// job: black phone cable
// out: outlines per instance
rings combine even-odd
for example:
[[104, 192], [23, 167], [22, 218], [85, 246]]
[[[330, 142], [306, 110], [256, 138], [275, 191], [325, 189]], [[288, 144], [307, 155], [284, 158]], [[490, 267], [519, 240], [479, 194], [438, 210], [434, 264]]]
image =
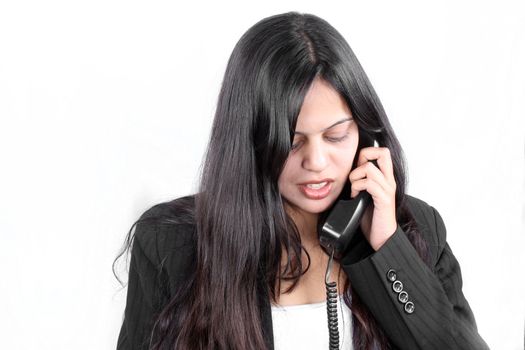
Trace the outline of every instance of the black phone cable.
[[325, 278], [325, 282], [327, 297], [327, 314], [328, 318], [329, 340], [329, 350], [339, 350], [339, 331], [338, 326], [337, 303], [337, 299], [338, 295], [337, 290], [337, 282], [329, 282], [333, 261], [334, 252], [335, 248], [332, 247], [330, 256], [327, 267]]

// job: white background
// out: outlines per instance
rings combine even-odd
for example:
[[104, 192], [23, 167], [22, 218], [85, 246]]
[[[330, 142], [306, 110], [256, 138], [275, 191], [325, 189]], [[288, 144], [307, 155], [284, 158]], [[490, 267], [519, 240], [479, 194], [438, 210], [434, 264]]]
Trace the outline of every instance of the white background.
[[[517, 1], [467, 2], [348, 1], [334, 2], [277, 1], [261, 4], [212, 2], [177, 5], [175, 1], [1, 1], [0, 6], [0, 310], [1, 349], [114, 349], [122, 320], [126, 290], [120, 288], [110, 268], [132, 223], [150, 205], [194, 192], [226, 62], [238, 38], [253, 24], [267, 16], [292, 10], [313, 13], [327, 20], [343, 34], [358, 57], [382, 101], [407, 156], [410, 178], [408, 193], [424, 200], [439, 210], [447, 226], [449, 242], [463, 269], [464, 291], [477, 319], [479, 331], [492, 349], [522, 349], [524, 336], [524, 217], [525, 13]], [[124, 280], [126, 266], [119, 266]]]

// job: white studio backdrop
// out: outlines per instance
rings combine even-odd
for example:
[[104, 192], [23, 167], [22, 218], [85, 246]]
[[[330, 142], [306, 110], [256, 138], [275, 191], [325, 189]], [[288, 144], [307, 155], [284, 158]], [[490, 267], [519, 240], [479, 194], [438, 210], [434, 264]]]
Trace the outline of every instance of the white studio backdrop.
[[[442, 1], [433, 3], [413, 1], [343, 1], [330, 3], [295, 1], [255, 4], [240, 2], [179, 4], [173, 1], [1, 1], [0, 8], [0, 208], [1, 342], [3, 349], [115, 349], [127, 295], [112, 274], [111, 266], [132, 223], [151, 205], [194, 192], [226, 63], [237, 40], [252, 25], [266, 16], [293, 10], [315, 14], [327, 20], [343, 34], [358, 57], [382, 101], [406, 154], [410, 174], [408, 193], [422, 199], [440, 211], [447, 228], [449, 242], [462, 267], [465, 294], [475, 314], [480, 333], [492, 349], [523, 349], [524, 336], [524, 217], [525, 13], [519, 2]], [[126, 266], [120, 265], [119, 274], [126, 280]]]

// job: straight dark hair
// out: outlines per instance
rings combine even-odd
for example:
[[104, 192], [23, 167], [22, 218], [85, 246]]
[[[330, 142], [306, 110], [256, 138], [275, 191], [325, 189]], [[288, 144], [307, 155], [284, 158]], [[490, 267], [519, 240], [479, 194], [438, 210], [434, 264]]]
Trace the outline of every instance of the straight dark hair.
[[[277, 184], [290, 150], [298, 115], [305, 96], [314, 78], [319, 77], [330, 83], [346, 101], [362, 134], [374, 135], [381, 146], [390, 149], [396, 185], [396, 214], [398, 222], [423, 260], [429, 265], [428, 249], [405, 202], [407, 171], [403, 152], [379, 99], [351, 48], [339, 32], [324, 20], [314, 15], [288, 12], [263, 19], [250, 28], [238, 41], [229, 59], [219, 96], [211, 134], [202, 171], [199, 192], [192, 198], [170, 202], [172, 217], [155, 218], [161, 223], [195, 223], [197, 260], [190, 277], [173, 295], [168, 296], [156, 320], [151, 337], [150, 349], [265, 349], [269, 348], [268, 335], [263, 333], [260, 304], [257, 297], [262, 291], [274, 301], [279, 297], [281, 280], [292, 280], [293, 284], [285, 293], [294, 289], [300, 277], [309, 268], [301, 264], [301, 256], [304, 249], [296, 226], [285, 210]], [[387, 337], [348, 282], [344, 287], [345, 301], [352, 311], [354, 349], [390, 349]], [[132, 246], [131, 229], [124, 248], [119, 257]], [[288, 258], [286, 267], [280, 266], [284, 248]], [[349, 187], [345, 187], [339, 198], [349, 198]], [[363, 147], [360, 137], [358, 151]], [[352, 166], [357, 164], [357, 155]]]

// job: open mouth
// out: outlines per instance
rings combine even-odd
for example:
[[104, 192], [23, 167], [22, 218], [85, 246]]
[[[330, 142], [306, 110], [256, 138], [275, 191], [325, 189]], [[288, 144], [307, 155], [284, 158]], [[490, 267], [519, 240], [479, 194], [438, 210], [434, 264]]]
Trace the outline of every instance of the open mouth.
[[313, 184], [299, 185], [299, 187], [305, 196], [311, 199], [322, 199], [326, 197], [330, 193], [332, 185], [332, 181], [322, 181], [324, 182]]

